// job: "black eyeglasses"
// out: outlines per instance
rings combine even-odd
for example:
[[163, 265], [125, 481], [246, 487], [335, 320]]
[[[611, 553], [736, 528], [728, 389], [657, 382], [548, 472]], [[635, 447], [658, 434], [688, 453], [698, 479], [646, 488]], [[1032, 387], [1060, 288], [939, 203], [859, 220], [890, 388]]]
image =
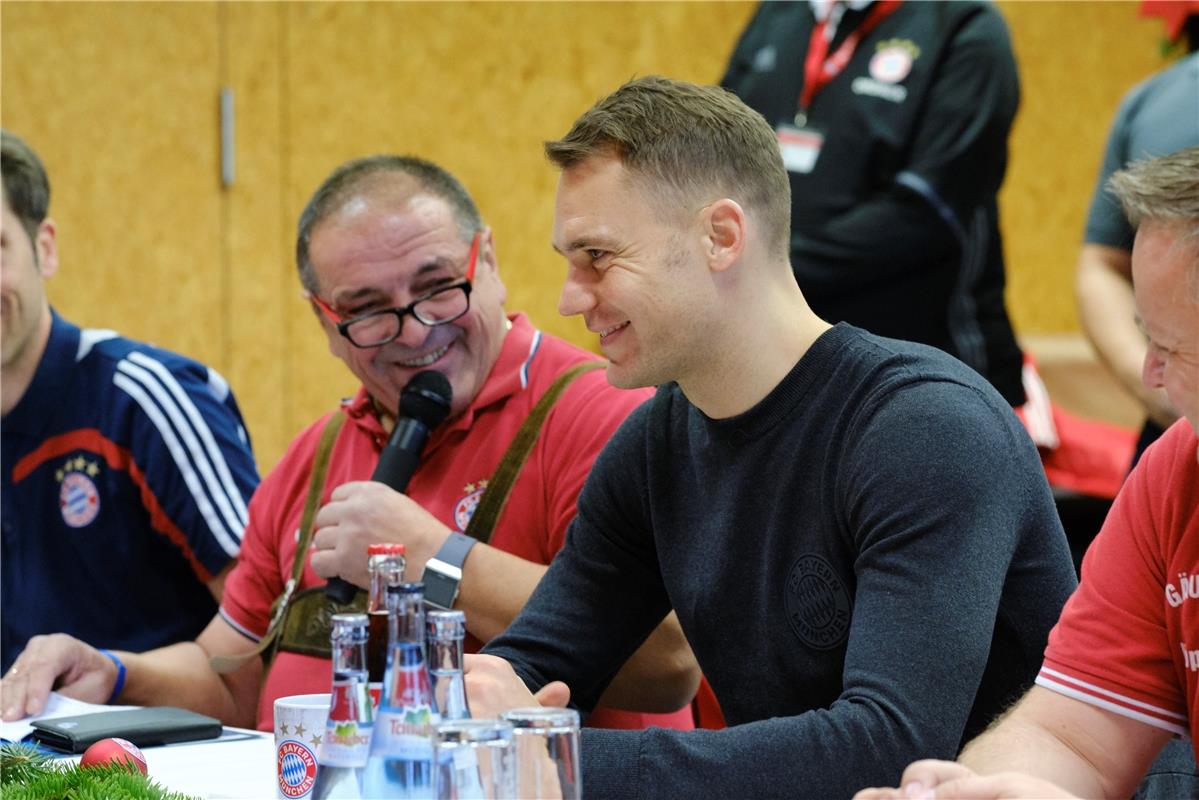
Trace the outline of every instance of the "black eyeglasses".
[[481, 235], [476, 233], [472, 243], [465, 279], [461, 282], [439, 288], [415, 300], [406, 306], [379, 310], [345, 320], [316, 295], [310, 295], [311, 299], [330, 321], [335, 324], [340, 334], [358, 348], [369, 348], [382, 346], [396, 339], [401, 333], [405, 316], [410, 315], [423, 325], [431, 327], [451, 322], [466, 314], [470, 306], [470, 297]]

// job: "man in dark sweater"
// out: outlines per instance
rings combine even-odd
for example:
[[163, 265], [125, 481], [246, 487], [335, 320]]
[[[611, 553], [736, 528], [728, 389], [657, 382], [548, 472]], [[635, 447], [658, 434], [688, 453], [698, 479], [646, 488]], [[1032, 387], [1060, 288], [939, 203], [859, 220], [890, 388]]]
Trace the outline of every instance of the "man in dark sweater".
[[610, 360], [608, 379], [617, 386], [661, 385], [657, 396], [632, 414], [594, 464], [564, 548], [512, 627], [467, 664], [472, 706], [479, 717], [534, 700], [591, 708], [620, 663], [672, 607], [731, 725], [723, 731], [585, 732], [582, 742], [583, 786], [593, 797], [844, 797], [929, 752], [949, 755], [1033, 681], [1050, 627], [1075, 584], [1070, 557], [1034, 447], [1002, 397], [975, 372], [934, 348], [877, 337], [848, 325], [829, 326], [809, 309], [788, 264], [789, 186], [773, 131], [762, 117], [724, 90], [646, 77], [625, 85], [583, 115], [565, 138], [545, 146], [561, 173], [552, 242], [569, 263], [559, 310], [583, 316]]

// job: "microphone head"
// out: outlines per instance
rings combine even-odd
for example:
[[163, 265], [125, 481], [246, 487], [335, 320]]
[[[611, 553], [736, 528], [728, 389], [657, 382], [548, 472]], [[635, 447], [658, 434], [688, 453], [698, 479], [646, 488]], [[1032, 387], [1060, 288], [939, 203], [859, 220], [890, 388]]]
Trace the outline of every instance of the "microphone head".
[[452, 398], [452, 390], [448, 379], [441, 373], [435, 370], [425, 370], [414, 375], [402, 391], [400, 397], [399, 417], [415, 418], [431, 430], [439, 425], [449, 415]]

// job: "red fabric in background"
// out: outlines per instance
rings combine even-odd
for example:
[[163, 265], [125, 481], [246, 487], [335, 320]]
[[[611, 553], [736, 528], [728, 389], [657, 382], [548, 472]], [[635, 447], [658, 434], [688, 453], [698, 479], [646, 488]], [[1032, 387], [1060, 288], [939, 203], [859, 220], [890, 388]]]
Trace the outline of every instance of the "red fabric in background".
[[1059, 446], [1051, 451], [1041, 450], [1042, 462], [1051, 487], [1065, 489], [1092, 496], [1113, 499], [1121, 487], [1128, 472], [1136, 442], [1136, 431], [1097, 421], [1078, 417], [1054, 405], [1052, 409], [1053, 420], [1060, 439]]
[[1142, 0], [1139, 16], [1144, 17], [1161, 17], [1165, 23], [1167, 39], [1171, 42], [1176, 42], [1181, 34], [1184, 23], [1188, 16], [1192, 14], [1199, 14], [1199, 3], [1195, 0]]
[[726, 722], [718, 702], [713, 691], [707, 681], [703, 677], [696, 695], [691, 705], [691, 710], [693, 715], [696, 728], [718, 730], [726, 727]]

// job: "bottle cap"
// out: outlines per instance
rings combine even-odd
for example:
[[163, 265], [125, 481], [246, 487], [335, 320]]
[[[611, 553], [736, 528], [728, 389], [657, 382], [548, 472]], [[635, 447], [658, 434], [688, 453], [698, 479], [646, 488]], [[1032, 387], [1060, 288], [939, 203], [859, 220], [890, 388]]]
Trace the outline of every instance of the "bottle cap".
[[401, 543], [376, 543], [368, 546], [368, 555], [406, 555], [406, 550], [405, 545]]
[[366, 614], [355, 612], [349, 612], [345, 613], [339, 613], [331, 615], [331, 624], [336, 624], [353, 626], [356, 625], [366, 626], [368, 623], [368, 618]]

